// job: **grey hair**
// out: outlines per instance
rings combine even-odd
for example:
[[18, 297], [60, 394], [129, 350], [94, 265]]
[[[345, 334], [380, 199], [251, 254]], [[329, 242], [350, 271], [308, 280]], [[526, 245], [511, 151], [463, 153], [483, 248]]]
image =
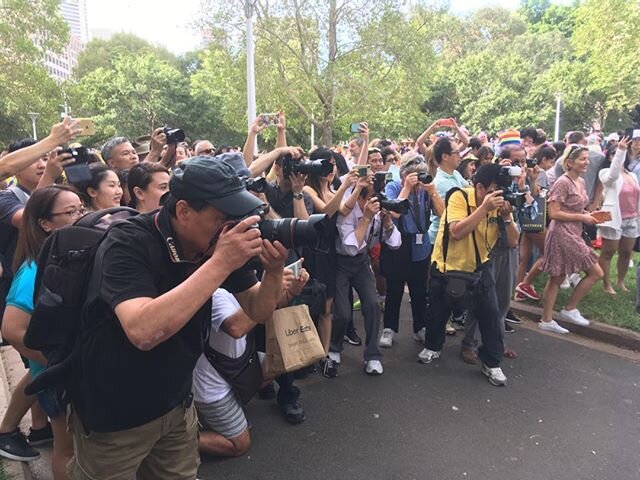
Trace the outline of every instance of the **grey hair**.
[[355, 141], [357, 145], [362, 147], [364, 144], [364, 138], [360, 136], [355, 136], [351, 138], [350, 141]]
[[101, 155], [104, 162], [107, 162], [111, 155], [112, 149], [118, 145], [129, 142], [131, 141], [125, 137], [113, 137], [104, 144], [101, 149]]
[[415, 150], [411, 150], [402, 155], [399, 169], [401, 178], [404, 178], [408, 175], [415, 172], [422, 173], [426, 173], [429, 169], [424, 157]]

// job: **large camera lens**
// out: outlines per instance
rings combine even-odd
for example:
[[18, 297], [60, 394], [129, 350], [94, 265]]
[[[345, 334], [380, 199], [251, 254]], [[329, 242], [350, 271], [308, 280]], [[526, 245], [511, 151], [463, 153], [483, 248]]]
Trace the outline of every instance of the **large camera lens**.
[[429, 184], [433, 182], [433, 176], [423, 172], [418, 174], [418, 179], [421, 183], [425, 184]]
[[185, 141], [185, 134], [183, 130], [175, 128], [164, 127], [163, 132], [166, 136], [167, 144], [176, 144]]
[[266, 187], [266, 179], [263, 177], [254, 178], [242, 177], [246, 189], [253, 192], [258, 193], [263, 193]]
[[303, 161], [297, 162], [293, 164], [292, 169], [293, 173], [298, 173], [323, 177], [328, 176], [333, 170], [333, 166], [328, 159], [322, 159], [321, 160], [307, 161]]
[[274, 220], [263, 220], [258, 225], [262, 238], [272, 242], [277, 240], [287, 248], [307, 247], [317, 252], [327, 252], [328, 248], [326, 236], [325, 214], [315, 214], [310, 216], [308, 220], [300, 220], [296, 218], [285, 218]]
[[525, 203], [525, 194], [521, 193], [505, 192], [503, 196], [504, 200], [508, 202], [514, 209], [518, 209], [522, 207]]
[[409, 211], [410, 205], [408, 199], [400, 200], [395, 199], [391, 200], [385, 199], [380, 199], [380, 205], [381, 209], [385, 209], [389, 211], [404, 215]]

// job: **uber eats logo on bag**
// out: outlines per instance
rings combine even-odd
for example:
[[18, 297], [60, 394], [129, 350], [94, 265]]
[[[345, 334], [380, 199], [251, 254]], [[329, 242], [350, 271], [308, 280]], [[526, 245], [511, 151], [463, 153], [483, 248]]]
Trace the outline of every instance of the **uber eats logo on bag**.
[[286, 328], [285, 330], [285, 334], [287, 337], [296, 335], [304, 333], [311, 331], [311, 327], [302, 325], [294, 329]]

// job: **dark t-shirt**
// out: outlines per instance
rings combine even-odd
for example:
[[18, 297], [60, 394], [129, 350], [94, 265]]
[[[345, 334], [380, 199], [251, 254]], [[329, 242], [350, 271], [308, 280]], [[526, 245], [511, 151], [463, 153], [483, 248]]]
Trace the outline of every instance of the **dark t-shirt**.
[[[269, 203], [278, 215], [282, 217], [294, 217], [294, 211], [293, 202], [293, 191], [283, 192], [276, 183], [268, 183], [265, 187], [265, 195]], [[310, 196], [305, 192], [303, 191], [305, 207], [310, 216], [313, 212], [313, 202]]]
[[5, 275], [11, 276], [11, 264], [16, 246], [18, 234], [18, 229], [12, 225], [12, 218], [18, 211], [24, 208], [29, 192], [23, 189], [24, 194], [22, 199], [17, 197], [15, 193], [9, 189], [0, 191], [0, 256]]
[[[193, 368], [202, 352], [203, 336], [210, 322], [211, 301], [206, 302], [183, 328], [173, 336], [149, 351], [141, 351], [130, 342], [114, 312], [115, 307], [126, 300], [143, 297], [158, 297], [180, 284], [202, 264], [180, 261], [179, 250], [165, 210], [139, 216], [113, 228], [99, 248], [91, 281], [91, 290], [100, 292], [97, 300], [91, 304], [83, 325], [83, 346], [78, 388], [71, 398], [84, 427], [91, 431], [118, 431], [143, 425], [163, 415], [183, 402], [191, 391]], [[233, 273], [222, 286], [232, 293], [244, 292], [258, 281], [252, 270], [242, 270]]]

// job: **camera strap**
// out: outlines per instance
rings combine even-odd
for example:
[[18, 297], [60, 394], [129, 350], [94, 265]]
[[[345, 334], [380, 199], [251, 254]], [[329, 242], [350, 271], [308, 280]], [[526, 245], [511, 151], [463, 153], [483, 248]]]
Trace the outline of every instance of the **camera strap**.
[[[445, 203], [445, 223], [443, 235], [443, 253], [444, 273], [446, 273], [446, 263], [450, 238], [448, 218], [448, 212], [449, 200], [452, 194], [459, 191], [463, 196], [467, 205], [467, 213], [469, 217], [472, 214], [467, 193], [462, 188], [455, 187], [447, 192]], [[481, 260], [475, 234], [475, 230], [473, 230], [471, 234], [473, 239], [474, 248], [476, 264], [476, 272], [481, 264]]]

